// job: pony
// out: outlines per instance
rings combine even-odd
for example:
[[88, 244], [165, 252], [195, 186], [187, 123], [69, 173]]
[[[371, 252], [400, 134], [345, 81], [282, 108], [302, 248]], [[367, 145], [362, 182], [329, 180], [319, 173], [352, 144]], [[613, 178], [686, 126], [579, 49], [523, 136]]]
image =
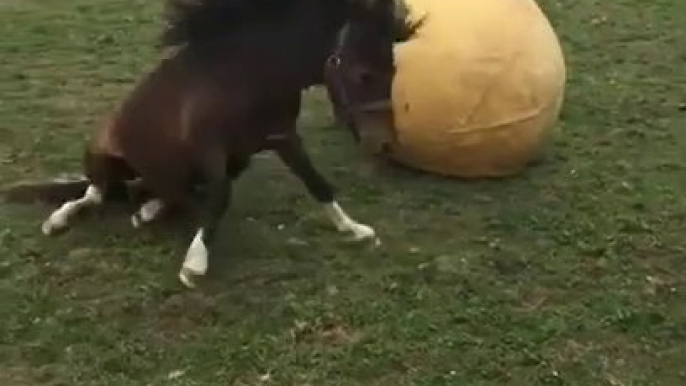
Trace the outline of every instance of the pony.
[[178, 274], [180, 281], [189, 288], [196, 287], [196, 279], [208, 271], [209, 250], [217, 234], [217, 228], [231, 202], [232, 183], [248, 166], [252, 156], [263, 151], [274, 151], [288, 169], [298, 177], [339, 231], [350, 234], [354, 240], [377, 239], [373, 227], [354, 220], [337, 202], [334, 188], [313, 165], [297, 131], [296, 123], [301, 108], [303, 91], [313, 86], [324, 84], [324, 69], [327, 63], [346, 63], [346, 81], [369, 91], [370, 103], [390, 99], [394, 44], [411, 39], [418, 25], [407, 19], [407, 8], [401, 0], [169, 0], [160, 47], [165, 54], [156, 67], [140, 79], [109, 120], [91, 139], [84, 150], [83, 161], [85, 192], [79, 197], [64, 202], [42, 223], [42, 232], [50, 236], [67, 229], [73, 216], [85, 208], [101, 205], [109, 194], [134, 181], [146, 197], [130, 219], [135, 228], [157, 219], [165, 209], [188, 206], [197, 186], [204, 187], [198, 203], [199, 216], [195, 231]]

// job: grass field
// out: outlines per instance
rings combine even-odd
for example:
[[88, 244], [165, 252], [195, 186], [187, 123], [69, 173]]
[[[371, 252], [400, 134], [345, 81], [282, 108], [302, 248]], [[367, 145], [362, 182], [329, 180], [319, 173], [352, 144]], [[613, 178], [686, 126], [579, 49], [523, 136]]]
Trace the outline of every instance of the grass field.
[[[235, 204], [225, 224], [213, 273], [198, 291], [185, 291], [175, 278], [190, 232], [180, 223], [134, 231], [121, 211], [95, 212], [81, 219], [68, 234], [53, 239], [41, 237], [38, 226], [51, 208], [40, 206], [0, 205], [0, 385], [389, 385], [609, 385], [686, 385], [686, 3], [682, 0], [540, 0], [563, 42], [569, 70], [567, 100], [560, 125], [561, 134], [546, 161], [518, 178], [500, 181], [452, 181], [395, 168], [372, 167], [363, 159], [345, 131], [331, 126], [329, 105], [312, 96], [303, 117], [303, 133], [317, 165], [341, 191], [341, 200], [352, 215], [375, 226], [385, 241], [381, 249], [344, 243], [298, 182], [273, 159], [260, 159], [237, 185]], [[78, 169], [84, 138], [153, 62], [160, 4], [147, 0], [0, 0], [0, 179], [2, 183]]]

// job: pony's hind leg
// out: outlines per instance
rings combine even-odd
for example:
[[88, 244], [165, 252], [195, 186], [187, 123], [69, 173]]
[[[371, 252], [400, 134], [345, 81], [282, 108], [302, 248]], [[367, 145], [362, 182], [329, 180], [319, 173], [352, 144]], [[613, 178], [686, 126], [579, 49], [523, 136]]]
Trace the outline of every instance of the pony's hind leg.
[[129, 182], [127, 191], [130, 199], [137, 204], [139, 204], [138, 210], [131, 215], [131, 223], [134, 228], [140, 228], [146, 223], [156, 220], [167, 207], [165, 201], [153, 192], [142, 178], [138, 178], [137, 180]]
[[104, 196], [104, 189], [93, 184], [88, 186], [88, 187], [83, 197], [74, 200], [68, 201], [63, 204], [50, 215], [47, 220], [44, 221], [41, 228], [43, 233], [46, 235], [52, 235], [67, 228], [69, 224], [69, 220], [80, 211], [84, 208], [101, 204]]
[[292, 134], [289, 138], [282, 141], [276, 148], [277, 153], [286, 166], [296, 175], [302, 180], [309, 192], [318, 202], [322, 204], [327, 215], [339, 231], [352, 234], [354, 239], [358, 240], [375, 238], [376, 234], [373, 228], [369, 226], [358, 222], [352, 219], [341, 207], [335, 199], [333, 188], [319, 172], [314, 167], [297, 134]]
[[100, 205], [104, 200], [108, 190], [118, 185], [123, 185], [125, 180], [132, 178], [135, 174], [123, 158], [104, 153], [98, 152], [88, 147], [84, 153], [83, 162], [86, 176], [90, 183], [83, 196], [77, 199], [68, 201], [63, 204], [50, 215], [42, 224], [42, 232], [46, 235], [52, 235], [59, 231], [64, 230], [68, 227], [71, 219], [82, 210], [89, 207]]
[[143, 224], [148, 223], [158, 218], [160, 214], [165, 207], [164, 201], [159, 198], [151, 198], [143, 203], [140, 207], [138, 211], [134, 213], [131, 217], [131, 223], [134, 228], [140, 228]]

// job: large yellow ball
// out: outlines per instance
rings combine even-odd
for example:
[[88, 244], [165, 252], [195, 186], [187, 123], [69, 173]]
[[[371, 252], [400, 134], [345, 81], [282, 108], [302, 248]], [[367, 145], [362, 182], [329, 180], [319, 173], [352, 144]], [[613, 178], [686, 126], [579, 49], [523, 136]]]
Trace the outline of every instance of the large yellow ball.
[[405, 165], [431, 172], [460, 177], [491, 177], [512, 175], [519, 172], [538, 157], [551, 136], [562, 106], [565, 82], [565, 66], [559, 42], [548, 20], [533, 0], [407, 0], [412, 20], [427, 16], [415, 39], [396, 47], [395, 57], [397, 69], [392, 94], [397, 141], [390, 145], [392, 158]]

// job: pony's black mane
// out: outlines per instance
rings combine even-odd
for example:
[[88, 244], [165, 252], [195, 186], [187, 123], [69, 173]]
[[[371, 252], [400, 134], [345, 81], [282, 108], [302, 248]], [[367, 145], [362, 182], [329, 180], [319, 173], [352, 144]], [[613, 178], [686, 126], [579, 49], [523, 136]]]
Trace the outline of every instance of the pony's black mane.
[[300, 0], [167, 0], [166, 4], [165, 27], [161, 36], [160, 46], [166, 48], [186, 45], [190, 46], [201, 45], [218, 37], [228, 35], [249, 23], [262, 22], [269, 22], [278, 19], [295, 7]]
[[[340, 10], [342, 0], [166, 0], [165, 27], [161, 36], [161, 49], [182, 46], [203, 46], [221, 37], [225, 37], [241, 29], [247, 25], [253, 25], [257, 23], [275, 23], [283, 19], [286, 14], [292, 11], [305, 1], [320, 1], [322, 6], [329, 7], [333, 10]], [[387, 0], [396, 7], [396, 15], [379, 15], [385, 20], [379, 20], [379, 24], [382, 29], [384, 24], [391, 27], [396, 42], [401, 42], [410, 39], [423, 20], [412, 22], [407, 19], [408, 10], [404, 0]], [[396, 17], [389, 24], [385, 17]]]

